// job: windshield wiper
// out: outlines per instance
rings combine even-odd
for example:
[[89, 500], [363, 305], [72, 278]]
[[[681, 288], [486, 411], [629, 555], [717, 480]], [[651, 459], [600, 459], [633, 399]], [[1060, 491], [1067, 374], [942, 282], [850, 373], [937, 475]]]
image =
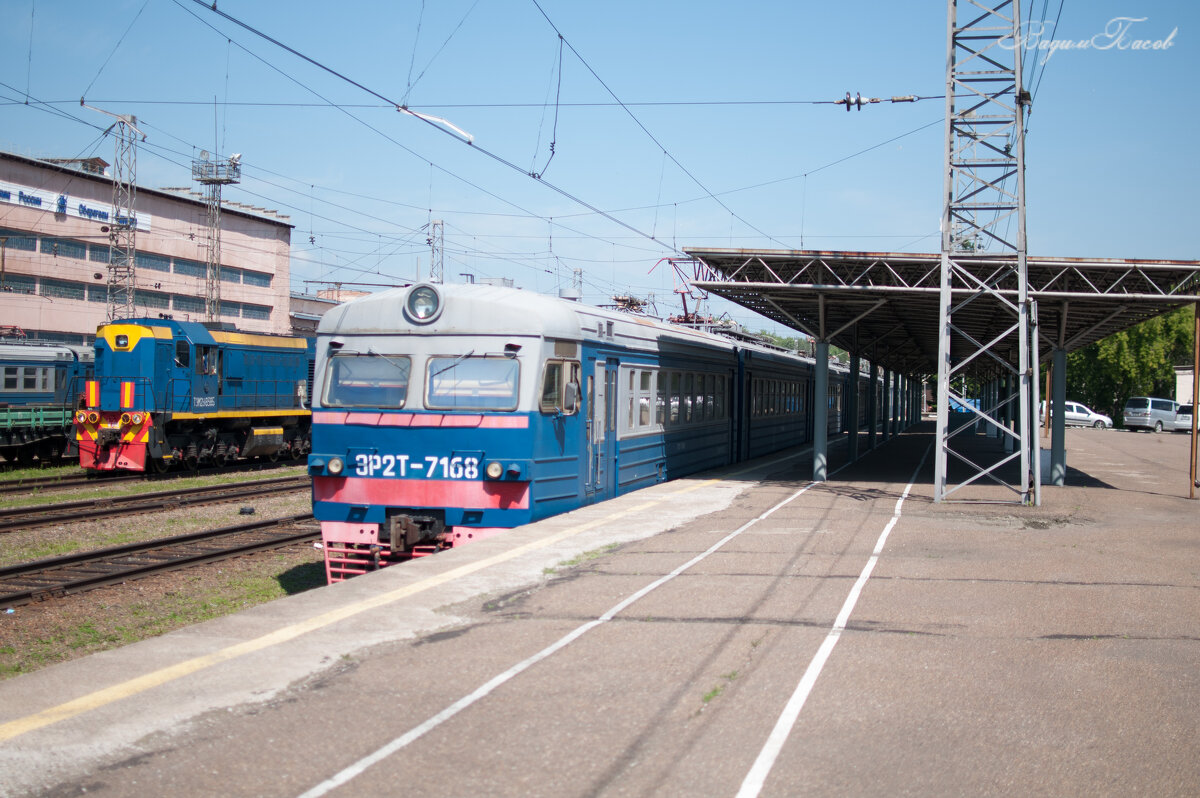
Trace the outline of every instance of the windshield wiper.
[[430, 378], [435, 377], [453, 368], [466, 359], [471, 358], [474, 354], [474, 350], [470, 350], [469, 352], [459, 356], [445, 366], [430, 374]]

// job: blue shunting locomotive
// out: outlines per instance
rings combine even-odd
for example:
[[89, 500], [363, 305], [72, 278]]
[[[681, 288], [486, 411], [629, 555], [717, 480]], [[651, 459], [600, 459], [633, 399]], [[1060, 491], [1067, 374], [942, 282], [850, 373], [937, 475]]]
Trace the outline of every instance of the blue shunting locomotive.
[[88, 381], [75, 414], [75, 433], [81, 467], [92, 470], [164, 471], [177, 462], [193, 468], [205, 463], [217, 465], [252, 456], [301, 458], [309, 449], [311, 412], [308, 407], [314, 355], [314, 339], [239, 332], [230, 325], [155, 319], [129, 319], [100, 326], [96, 335], [94, 379]]
[[76, 397], [92, 372], [92, 353], [90, 348], [16, 339], [0, 341], [0, 455], [6, 462], [31, 463], [35, 457], [43, 461], [52, 461], [68, 450]]
[[[418, 284], [357, 299], [328, 311], [319, 325], [313, 401], [313, 452], [309, 457], [315, 517], [320, 520], [329, 582], [462, 543], [673, 478], [799, 445], [812, 439], [813, 360], [718, 335], [514, 289], [481, 285]], [[842, 410], [848, 373], [842, 367], [830, 373], [831, 433], [846, 429]]]

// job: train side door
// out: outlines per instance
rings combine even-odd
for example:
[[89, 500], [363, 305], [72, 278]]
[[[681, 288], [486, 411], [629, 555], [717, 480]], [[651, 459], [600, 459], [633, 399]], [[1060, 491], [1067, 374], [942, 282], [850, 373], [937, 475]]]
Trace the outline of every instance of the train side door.
[[195, 349], [195, 358], [194, 367], [195, 377], [192, 401], [192, 412], [217, 411], [218, 379], [218, 366], [219, 350], [217, 346], [196, 344]]
[[615, 432], [617, 364], [613, 363], [597, 362], [594, 367], [594, 377], [590, 380], [592, 389], [588, 411], [588, 469], [587, 491], [589, 500], [602, 500], [615, 496], [616, 475], [615, 470], [616, 436]]

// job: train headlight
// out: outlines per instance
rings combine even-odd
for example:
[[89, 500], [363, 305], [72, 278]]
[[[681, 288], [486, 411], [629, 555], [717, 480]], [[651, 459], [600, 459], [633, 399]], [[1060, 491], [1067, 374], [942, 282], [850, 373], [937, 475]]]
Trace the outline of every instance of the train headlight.
[[492, 461], [486, 464], [485, 473], [488, 478], [493, 480], [500, 479], [503, 473], [503, 466], [500, 462]]
[[98, 411], [91, 411], [87, 413], [86, 421], [90, 424], [94, 424], [98, 423], [100, 417]]
[[122, 425], [127, 426], [131, 424], [132, 418], [129, 413], [123, 413], [121, 416], [120, 421]]
[[330, 459], [327, 465], [327, 469], [329, 473], [335, 476], [339, 475], [344, 471], [344, 459], [335, 456]]
[[141, 413], [135, 413], [131, 415], [131, 420], [134, 425], [139, 425], [143, 422], [143, 417]]
[[88, 415], [85, 411], [81, 410], [75, 414], [75, 420], [77, 424], [83, 424], [87, 421]]
[[441, 297], [436, 288], [431, 285], [422, 284], [414, 287], [410, 291], [405, 304], [406, 314], [410, 320], [419, 323], [427, 323], [433, 321], [439, 314], [441, 310]]

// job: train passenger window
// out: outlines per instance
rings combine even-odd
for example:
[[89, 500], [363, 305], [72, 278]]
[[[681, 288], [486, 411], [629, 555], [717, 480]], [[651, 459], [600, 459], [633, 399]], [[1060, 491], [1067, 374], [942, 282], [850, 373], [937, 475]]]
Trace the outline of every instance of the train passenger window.
[[683, 406], [682, 410], [683, 420], [686, 423], [691, 422], [693, 417], [694, 389], [694, 376], [691, 372], [684, 375], [683, 384]]
[[496, 410], [507, 411], [516, 410], [518, 402], [519, 361], [509, 357], [447, 357], [430, 357], [428, 368], [426, 406], [431, 409]]
[[37, 390], [38, 380], [38, 373], [39, 369], [35, 367], [25, 367], [23, 377], [23, 390], [33, 392]]
[[406, 402], [411, 366], [410, 358], [400, 355], [368, 355], [347, 353], [334, 355], [328, 362], [326, 371], [325, 394], [322, 403], [327, 407], [402, 408]]
[[670, 383], [669, 392], [669, 411], [668, 424], [673, 425], [678, 424], [680, 417], [681, 391], [681, 376], [679, 372], [671, 372], [669, 379]]
[[18, 381], [18, 367], [4, 367], [4, 390], [9, 391], [14, 391], [17, 389]]

